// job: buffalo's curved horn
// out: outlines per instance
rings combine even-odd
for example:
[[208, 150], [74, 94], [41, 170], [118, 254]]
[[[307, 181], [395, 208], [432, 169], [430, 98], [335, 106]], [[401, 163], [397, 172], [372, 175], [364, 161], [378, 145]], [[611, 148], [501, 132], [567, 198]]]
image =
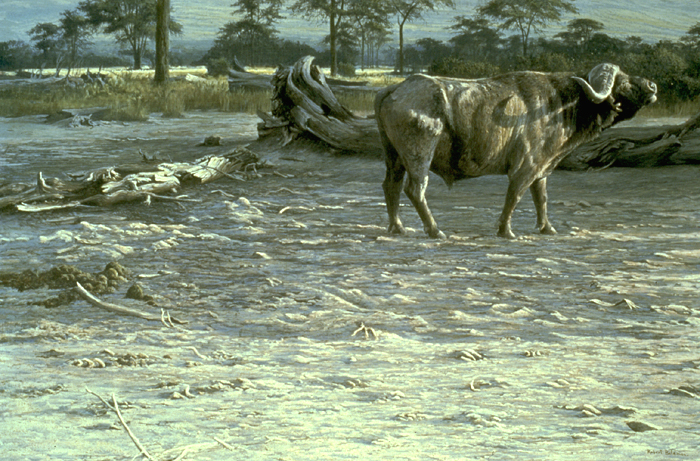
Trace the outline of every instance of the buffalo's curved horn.
[[587, 81], [579, 77], [573, 77], [581, 86], [589, 99], [595, 104], [599, 104], [610, 98], [614, 84], [616, 76], [621, 70], [618, 65], [604, 63], [606, 64], [600, 64], [595, 67], [589, 72]]

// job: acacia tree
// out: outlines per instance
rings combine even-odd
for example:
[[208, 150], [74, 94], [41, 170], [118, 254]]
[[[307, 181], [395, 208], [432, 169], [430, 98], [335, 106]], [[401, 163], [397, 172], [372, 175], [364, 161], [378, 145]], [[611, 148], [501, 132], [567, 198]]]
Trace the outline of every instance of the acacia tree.
[[500, 32], [492, 28], [488, 20], [482, 17], [474, 18], [469, 18], [462, 16], [457, 16], [455, 19], [455, 24], [450, 27], [456, 34], [449, 40], [454, 46], [457, 55], [474, 61], [485, 61], [490, 57], [498, 53], [502, 40]]
[[388, 18], [389, 12], [387, 3], [383, 0], [354, 0], [351, 5], [349, 11], [354, 24], [357, 29], [357, 34], [360, 40], [361, 70], [365, 68], [367, 49], [369, 45], [370, 35], [380, 29], [386, 30], [390, 24]]
[[327, 20], [329, 25], [329, 35], [327, 37], [330, 49], [330, 74], [333, 76], [337, 75], [338, 62], [337, 55], [337, 45], [339, 32], [343, 20], [348, 14], [349, 0], [297, 0], [291, 7], [293, 12], [302, 14], [306, 17], [312, 19]]
[[[157, 18], [156, 9], [157, 0], [85, 0], [79, 4], [78, 9], [86, 14], [89, 21], [93, 26], [102, 27], [104, 33], [113, 35], [118, 43], [130, 48], [134, 62], [134, 69], [141, 69], [143, 56], [146, 51], [148, 42], [154, 38]], [[181, 23], [170, 20], [169, 29], [171, 33], [180, 33], [182, 29]]]
[[51, 23], [39, 23], [29, 31], [30, 39], [34, 43], [34, 47], [41, 52], [42, 59], [45, 63], [55, 58], [59, 62], [59, 54], [64, 44], [61, 29], [58, 25]]
[[385, 25], [372, 22], [367, 26], [367, 37], [366, 39], [368, 55], [368, 61], [371, 66], [376, 67], [379, 65], [379, 57], [382, 46], [386, 44], [389, 40], [389, 31]]
[[92, 33], [90, 26], [86, 17], [76, 10], [67, 10], [61, 13], [60, 24], [61, 34], [69, 55], [70, 61], [70, 66], [76, 63], [79, 51], [89, 44], [89, 38]]
[[700, 22], [698, 22], [687, 31], [685, 35], [681, 37], [681, 41], [694, 50], [700, 50]]
[[582, 54], [586, 52], [589, 49], [591, 41], [595, 33], [604, 29], [604, 23], [592, 19], [584, 18], [580, 18], [570, 21], [567, 25], [567, 31], [555, 35], [555, 38], [559, 38], [576, 49]]
[[432, 11], [440, 6], [444, 6], [454, 8], [454, 4], [453, 0], [389, 0], [391, 7], [397, 16], [397, 21], [399, 28], [398, 73], [404, 73], [404, 28], [406, 23], [422, 18], [423, 14], [428, 10]]
[[0, 70], [10, 70], [21, 69], [30, 65], [32, 56], [31, 46], [21, 41], [16, 41], [12, 41], [0, 42]]
[[528, 45], [531, 33], [537, 31], [550, 22], [560, 20], [563, 12], [577, 13], [578, 11], [572, 1], [562, 0], [491, 0], [477, 9], [478, 15], [489, 17], [501, 22], [500, 29], [516, 29], [521, 38], [523, 58], [528, 56]]
[[274, 26], [282, 17], [280, 13], [282, 6], [282, 0], [237, 0], [231, 5], [236, 8], [232, 14], [242, 16], [241, 20], [224, 25], [224, 29], [229, 40], [233, 39], [235, 46], [241, 50], [246, 58], [245, 60], [248, 65], [256, 65], [260, 63], [261, 50], [265, 48], [271, 48], [271, 44], [275, 41], [278, 31]]

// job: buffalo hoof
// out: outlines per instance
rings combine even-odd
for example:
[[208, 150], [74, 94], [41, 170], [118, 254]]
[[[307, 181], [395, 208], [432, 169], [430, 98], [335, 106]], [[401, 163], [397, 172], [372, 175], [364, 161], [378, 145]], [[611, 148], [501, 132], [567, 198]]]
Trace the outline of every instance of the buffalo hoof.
[[405, 235], [406, 231], [402, 224], [393, 224], [388, 227], [388, 231], [390, 234], [394, 234]]
[[557, 233], [557, 231], [549, 224], [544, 227], [540, 229], [540, 233], [546, 235], [556, 235]]
[[511, 240], [516, 238], [515, 234], [509, 229], [505, 229], [507, 230], [499, 230], [497, 234], [497, 236], [503, 238]]
[[428, 233], [430, 238], [444, 240], [447, 238], [445, 234], [441, 231], [440, 230], [436, 230], [436, 231]]

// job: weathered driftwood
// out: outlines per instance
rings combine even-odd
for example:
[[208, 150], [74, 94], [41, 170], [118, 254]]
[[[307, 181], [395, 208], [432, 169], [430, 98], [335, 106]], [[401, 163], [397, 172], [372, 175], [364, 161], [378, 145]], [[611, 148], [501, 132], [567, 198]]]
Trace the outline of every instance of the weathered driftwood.
[[605, 132], [597, 139], [580, 147], [560, 163], [559, 169], [578, 170], [593, 168], [616, 167], [651, 167], [700, 163], [700, 112], [681, 125], [669, 126], [613, 128]]
[[185, 198], [166, 194], [177, 194], [183, 187], [211, 182], [224, 177], [232, 177], [231, 173], [243, 170], [249, 165], [258, 162], [258, 157], [246, 148], [238, 148], [233, 152], [225, 155], [204, 157], [192, 163], [145, 163], [98, 169], [84, 173], [69, 175], [70, 181], [63, 181], [56, 179], [46, 180], [39, 172], [36, 185], [14, 184], [0, 187], [0, 209], [13, 209], [26, 212], [35, 212], [84, 206], [107, 206], [130, 201], [189, 201]]
[[[272, 114], [259, 114], [262, 121], [258, 126], [259, 144], [267, 138], [266, 148], [274, 148], [274, 143], [284, 146], [286, 151], [293, 151], [298, 143], [300, 151], [307, 149], [309, 140], [315, 140], [331, 151], [382, 156], [382, 150], [374, 117], [363, 118], [354, 115], [339, 103], [321, 70], [313, 64], [313, 57], [305, 57], [290, 68], [278, 69], [273, 78], [274, 89]], [[606, 131], [597, 140], [581, 146], [560, 164], [560, 169], [581, 170], [614, 166], [625, 167], [645, 167], [700, 163], [700, 113], [680, 125], [637, 128], [633, 127], [615, 128]]]
[[335, 151], [380, 155], [382, 150], [376, 123], [373, 118], [365, 118], [356, 116], [339, 102], [326, 82], [325, 77], [321, 70], [313, 64], [313, 57], [308, 56], [298, 61], [292, 68], [278, 69], [273, 78], [274, 91], [272, 99], [272, 114], [263, 116], [263, 123], [259, 125], [259, 135], [263, 137], [273, 135], [279, 136], [283, 144], [288, 144], [299, 137], [308, 137], [322, 141]]
[[[248, 71], [234, 57], [234, 62], [228, 72], [228, 79], [229, 91], [239, 88], [266, 89], [275, 90], [275, 86], [274, 82], [277, 74], [289, 70], [282, 67], [278, 68], [277, 72], [271, 77], [265, 74], [256, 74]], [[325, 83], [337, 91], [349, 90], [356, 91], [366, 91], [377, 92], [380, 88], [367, 86], [367, 81], [354, 81], [331, 78], [327, 78]], [[307, 59], [313, 62], [313, 57], [306, 57], [298, 62], [301, 62]]]
[[229, 92], [237, 88], [247, 88], [271, 90], [273, 87], [269, 75], [256, 74], [245, 71], [231, 69], [228, 73], [228, 82]]

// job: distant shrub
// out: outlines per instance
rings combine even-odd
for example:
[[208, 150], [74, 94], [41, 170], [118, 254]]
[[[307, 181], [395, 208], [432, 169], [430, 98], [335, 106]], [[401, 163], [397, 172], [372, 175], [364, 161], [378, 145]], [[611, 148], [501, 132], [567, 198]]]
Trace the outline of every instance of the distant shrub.
[[339, 75], [346, 77], [354, 77], [356, 74], [356, 70], [354, 65], [350, 63], [344, 62], [342, 62], [338, 64], [338, 68], [337, 70]]
[[214, 76], [227, 76], [231, 67], [227, 59], [223, 58], [219, 58], [211, 61], [207, 64], [207, 71], [209, 75]]
[[501, 69], [496, 65], [486, 62], [467, 61], [453, 57], [449, 57], [444, 59], [433, 62], [429, 68], [428, 72], [433, 75], [463, 78], [482, 78], [495, 76], [501, 73]]
[[543, 53], [532, 59], [531, 66], [531, 70], [543, 72], [567, 72], [573, 69], [573, 61], [566, 55], [559, 53]]

